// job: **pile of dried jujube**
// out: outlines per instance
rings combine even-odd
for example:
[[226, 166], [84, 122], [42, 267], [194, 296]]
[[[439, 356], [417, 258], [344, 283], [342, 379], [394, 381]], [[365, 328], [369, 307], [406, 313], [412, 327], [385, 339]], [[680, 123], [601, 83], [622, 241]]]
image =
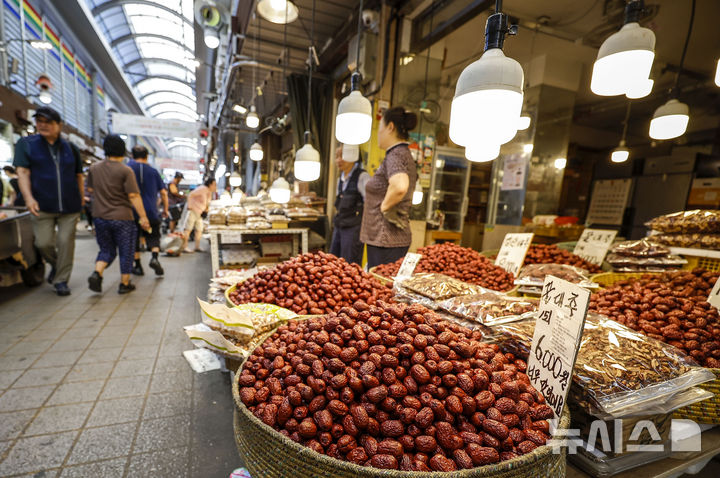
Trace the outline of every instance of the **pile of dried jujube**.
[[482, 334], [443, 320], [436, 314], [420, 305], [390, 304], [380, 301], [374, 306], [358, 300], [352, 308], [344, 307], [338, 313], [290, 322], [282, 326], [249, 357], [238, 377], [240, 398], [255, 416], [284, 435], [320, 453], [365, 466], [413, 471], [450, 471], [494, 463], [528, 453], [549, 440], [548, 420], [554, 413], [531, 384], [525, 372], [526, 363], [510, 354], [500, 354], [498, 346], [478, 342]]
[[704, 366], [720, 369], [720, 317], [717, 309], [707, 302], [708, 297], [720, 274], [702, 269], [690, 271], [669, 272], [621, 281], [592, 295], [589, 308], [605, 315], [631, 328], [683, 350]]
[[[493, 261], [482, 255], [475, 250], [459, 246], [453, 243], [444, 243], [426, 246], [418, 249], [418, 253], [422, 255], [422, 259], [418, 262], [415, 273], [428, 272], [441, 273], [459, 280], [497, 291], [506, 291], [513, 288], [514, 276], [494, 264]], [[386, 277], [395, 277], [404, 259], [400, 259], [394, 263], [379, 265], [373, 272]]]
[[589, 262], [570, 252], [560, 248], [556, 245], [552, 245], [533, 244], [529, 248], [523, 264], [563, 264], [578, 267], [585, 270], [590, 273], [598, 273], [603, 272], [601, 268], [595, 264]]
[[274, 304], [291, 310], [299, 314], [321, 314], [339, 310], [341, 307], [348, 306], [361, 299], [373, 305], [377, 299], [388, 300], [391, 295], [391, 290], [363, 270], [356, 264], [350, 264], [343, 259], [324, 252], [301, 254], [270, 269], [262, 270], [248, 280], [238, 283], [235, 290], [229, 296], [235, 304], [258, 302]]

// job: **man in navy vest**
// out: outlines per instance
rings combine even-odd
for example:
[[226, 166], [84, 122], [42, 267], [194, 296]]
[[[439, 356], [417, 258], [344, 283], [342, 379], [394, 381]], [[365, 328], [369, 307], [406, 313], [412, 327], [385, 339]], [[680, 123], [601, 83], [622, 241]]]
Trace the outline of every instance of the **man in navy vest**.
[[343, 258], [347, 261], [361, 265], [363, 252], [363, 246], [359, 238], [362, 218], [365, 193], [365, 186], [370, 176], [362, 167], [360, 161], [350, 162], [342, 160], [342, 148], [337, 148], [335, 160], [340, 172], [335, 203], [336, 214], [333, 220], [334, 229], [330, 249], [330, 253]]
[[28, 208], [32, 215], [35, 244], [43, 257], [52, 267], [47, 281], [54, 285], [56, 293], [61, 296], [71, 295], [67, 284], [71, 274], [73, 265], [76, 227], [84, 201], [84, 180], [82, 172], [82, 160], [77, 149], [60, 136], [62, 128], [62, 119], [59, 113], [50, 107], [39, 107], [35, 114], [37, 134], [21, 138], [16, 145], [13, 165], [17, 168], [19, 186]]

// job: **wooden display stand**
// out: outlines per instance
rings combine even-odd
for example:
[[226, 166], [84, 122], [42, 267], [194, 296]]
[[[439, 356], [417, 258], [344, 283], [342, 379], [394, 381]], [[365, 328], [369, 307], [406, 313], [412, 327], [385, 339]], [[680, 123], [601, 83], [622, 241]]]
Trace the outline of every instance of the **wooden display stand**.
[[457, 232], [453, 231], [433, 230], [429, 230], [425, 232], [425, 244], [428, 245], [439, 243], [448, 242], [452, 242], [455, 244], [460, 245], [462, 238], [462, 233]]

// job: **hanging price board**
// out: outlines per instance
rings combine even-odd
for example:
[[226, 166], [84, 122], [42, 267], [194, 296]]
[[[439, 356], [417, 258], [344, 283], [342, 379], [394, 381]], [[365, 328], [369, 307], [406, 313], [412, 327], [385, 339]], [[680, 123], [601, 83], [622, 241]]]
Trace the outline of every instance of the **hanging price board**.
[[407, 253], [400, 267], [396, 277], [410, 277], [412, 276], [417, 265], [422, 256], [421, 254], [413, 253]]
[[529, 358], [527, 364], [527, 373], [533, 386], [545, 397], [547, 403], [555, 412], [555, 418], [560, 418], [572, 380], [572, 375], [587, 313], [590, 294], [588, 290], [548, 274], [544, 282]]
[[497, 257], [494, 264], [500, 267], [516, 276], [522, 266], [528, 249], [532, 241], [534, 233], [508, 233], [505, 236]]
[[582, 234], [575, 247], [573, 253], [594, 264], [601, 265], [604, 260], [608, 250], [616, 237], [618, 231], [595, 229], [585, 229]]
[[720, 277], [716, 282], [709, 296], [708, 301], [711, 305], [720, 310]]

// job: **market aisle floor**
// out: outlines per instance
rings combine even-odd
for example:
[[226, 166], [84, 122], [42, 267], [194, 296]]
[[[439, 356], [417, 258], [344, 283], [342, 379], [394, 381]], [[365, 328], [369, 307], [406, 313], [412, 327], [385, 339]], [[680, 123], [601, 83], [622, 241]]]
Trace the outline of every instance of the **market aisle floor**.
[[[227, 372], [193, 373], [181, 352], [193, 348], [180, 327], [197, 322], [201, 315], [195, 297], [205, 298], [210, 271], [210, 261], [207, 253], [171, 258], [161, 257], [166, 277], [157, 279], [147, 266], [145, 277], [133, 278], [138, 290], [128, 295], [117, 295], [119, 276], [117, 260], [105, 274], [104, 294], [97, 295], [87, 289], [87, 282], [97, 250], [93, 235], [78, 233], [71, 297], [57, 297], [47, 283], [33, 290], [20, 286], [0, 290], [0, 476], [71, 477], [227, 477], [240, 462], [232, 434], [232, 403]], [[146, 265], [150, 254], [142, 254]]]

